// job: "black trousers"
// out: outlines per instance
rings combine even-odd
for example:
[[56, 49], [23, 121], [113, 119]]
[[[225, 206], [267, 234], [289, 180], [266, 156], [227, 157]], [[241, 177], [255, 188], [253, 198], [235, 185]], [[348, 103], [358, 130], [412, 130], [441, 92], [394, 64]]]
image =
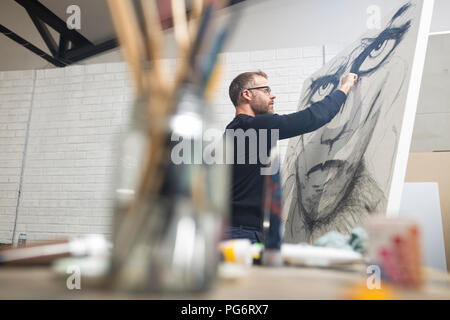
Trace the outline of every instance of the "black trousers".
[[252, 229], [247, 228], [244, 226], [228, 226], [225, 232], [225, 240], [232, 239], [249, 239], [253, 245], [254, 242], [255, 243], [263, 243], [263, 236], [262, 232]]

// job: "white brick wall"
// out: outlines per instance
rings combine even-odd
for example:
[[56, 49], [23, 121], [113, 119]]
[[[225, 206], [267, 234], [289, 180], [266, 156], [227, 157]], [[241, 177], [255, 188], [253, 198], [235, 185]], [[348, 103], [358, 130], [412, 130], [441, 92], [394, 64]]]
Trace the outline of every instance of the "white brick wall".
[[[20, 233], [26, 233], [29, 241], [50, 240], [75, 234], [96, 233], [110, 234], [111, 220], [111, 185], [114, 169], [114, 153], [113, 142], [117, 137], [129, 113], [128, 109], [133, 97], [124, 62], [108, 64], [84, 66], [23, 72], [0, 72], [0, 243], [10, 243], [14, 226], [25, 141], [25, 136], [31, 103], [32, 109], [29, 127], [28, 141], [23, 169], [22, 190], [18, 211], [15, 241]], [[33, 73], [36, 79], [33, 84]]]
[[0, 243], [7, 243], [11, 240], [17, 204], [21, 172], [25, 142], [25, 136], [32, 97], [34, 71], [17, 71], [15, 72], [2, 72], [0, 78]]
[[[0, 72], [0, 243], [10, 243], [14, 223], [27, 124], [31, 102], [32, 107], [27, 148], [23, 171], [22, 190], [18, 213], [15, 241], [20, 233], [26, 233], [29, 241], [51, 240], [71, 235], [98, 233], [110, 235], [112, 219], [112, 184], [115, 154], [114, 143], [127, 121], [133, 100], [133, 94], [125, 63], [111, 63], [32, 71]], [[290, 113], [296, 110], [303, 81], [313, 72], [323, 65], [323, 47], [308, 47], [222, 54], [221, 58], [224, 63], [224, 76], [212, 105], [215, 116], [215, 126], [222, 131], [233, 118], [235, 110], [228, 96], [228, 87], [233, 78], [242, 72], [261, 69], [268, 74], [270, 83], [276, 97], [276, 113]], [[281, 143], [282, 154], [286, 150], [287, 140]], [[175, 61], [167, 60], [167, 65], [172, 68]]]
[[30, 128], [30, 135], [25, 166], [22, 193], [17, 223], [16, 238], [20, 232], [26, 233], [30, 241], [48, 240], [66, 236], [93, 233], [110, 234], [112, 219], [112, 198], [111, 187], [114, 171], [114, 142], [120, 133], [122, 123], [126, 123], [129, 107], [133, 100], [132, 90], [128, 81], [124, 63], [106, 64], [70, 67], [64, 69], [38, 70]]

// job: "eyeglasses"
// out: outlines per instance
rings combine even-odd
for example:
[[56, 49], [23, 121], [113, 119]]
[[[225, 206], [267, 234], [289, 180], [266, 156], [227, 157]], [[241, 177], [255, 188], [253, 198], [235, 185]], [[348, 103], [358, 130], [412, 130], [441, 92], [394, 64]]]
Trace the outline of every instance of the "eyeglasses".
[[268, 86], [260, 86], [262, 87], [258, 87], [243, 89], [246, 90], [263, 90], [268, 94], [272, 93], [271, 92], [271, 88]]

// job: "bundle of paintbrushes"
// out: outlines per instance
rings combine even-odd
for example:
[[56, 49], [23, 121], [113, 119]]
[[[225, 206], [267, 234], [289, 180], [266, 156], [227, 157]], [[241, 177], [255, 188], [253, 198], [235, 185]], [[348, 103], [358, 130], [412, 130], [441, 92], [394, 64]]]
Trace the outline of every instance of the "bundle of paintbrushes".
[[419, 228], [416, 223], [408, 220], [400, 219], [374, 218], [369, 221], [368, 227], [370, 246], [369, 245], [370, 263], [379, 266], [381, 270], [381, 274], [384, 279], [392, 283], [403, 287], [418, 288], [423, 284], [422, 267], [422, 263]]
[[[236, 21], [236, 10], [232, 11], [225, 23], [219, 24], [215, 12], [226, 4], [219, 1], [191, 0], [191, 8], [186, 8], [184, 0], [171, 0], [171, 13], [174, 35], [178, 48], [177, 67], [172, 79], [164, 68], [163, 57], [164, 36], [157, 0], [108, 0], [115, 27], [124, 56], [128, 64], [136, 90], [136, 100], [129, 132], [123, 136], [117, 186], [117, 201], [115, 218], [114, 247], [111, 273], [115, 284], [120, 288], [147, 291], [196, 291], [208, 287], [215, 275], [215, 257], [218, 234], [217, 213], [224, 214], [224, 197], [218, 201], [214, 194], [226, 179], [218, 177], [226, 172], [209, 167], [187, 163], [177, 165], [170, 161], [174, 135], [194, 145], [201, 141], [205, 123], [205, 108], [217, 82], [218, 56]], [[199, 155], [191, 154], [192, 159]]]

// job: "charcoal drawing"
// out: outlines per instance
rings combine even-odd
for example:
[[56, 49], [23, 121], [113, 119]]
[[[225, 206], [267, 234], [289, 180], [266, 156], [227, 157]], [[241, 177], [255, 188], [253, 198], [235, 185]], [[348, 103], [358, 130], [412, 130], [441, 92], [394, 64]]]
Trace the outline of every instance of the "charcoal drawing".
[[359, 79], [337, 117], [327, 125], [316, 132], [291, 139], [289, 145], [283, 167], [282, 183], [284, 196], [283, 215], [285, 220], [284, 241], [289, 243], [312, 242], [319, 237], [329, 231], [336, 231], [347, 234], [355, 227], [362, 224], [369, 215], [386, 210], [388, 192], [392, 175], [394, 159], [405, 101], [417, 31], [416, 21], [419, 20], [420, 6], [412, 1], [400, 7], [385, 22], [383, 30], [369, 32], [367, 36], [361, 37], [355, 44], [333, 59], [305, 82], [298, 109], [303, 109], [337, 89], [341, 77], [348, 72], [357, 73]]

